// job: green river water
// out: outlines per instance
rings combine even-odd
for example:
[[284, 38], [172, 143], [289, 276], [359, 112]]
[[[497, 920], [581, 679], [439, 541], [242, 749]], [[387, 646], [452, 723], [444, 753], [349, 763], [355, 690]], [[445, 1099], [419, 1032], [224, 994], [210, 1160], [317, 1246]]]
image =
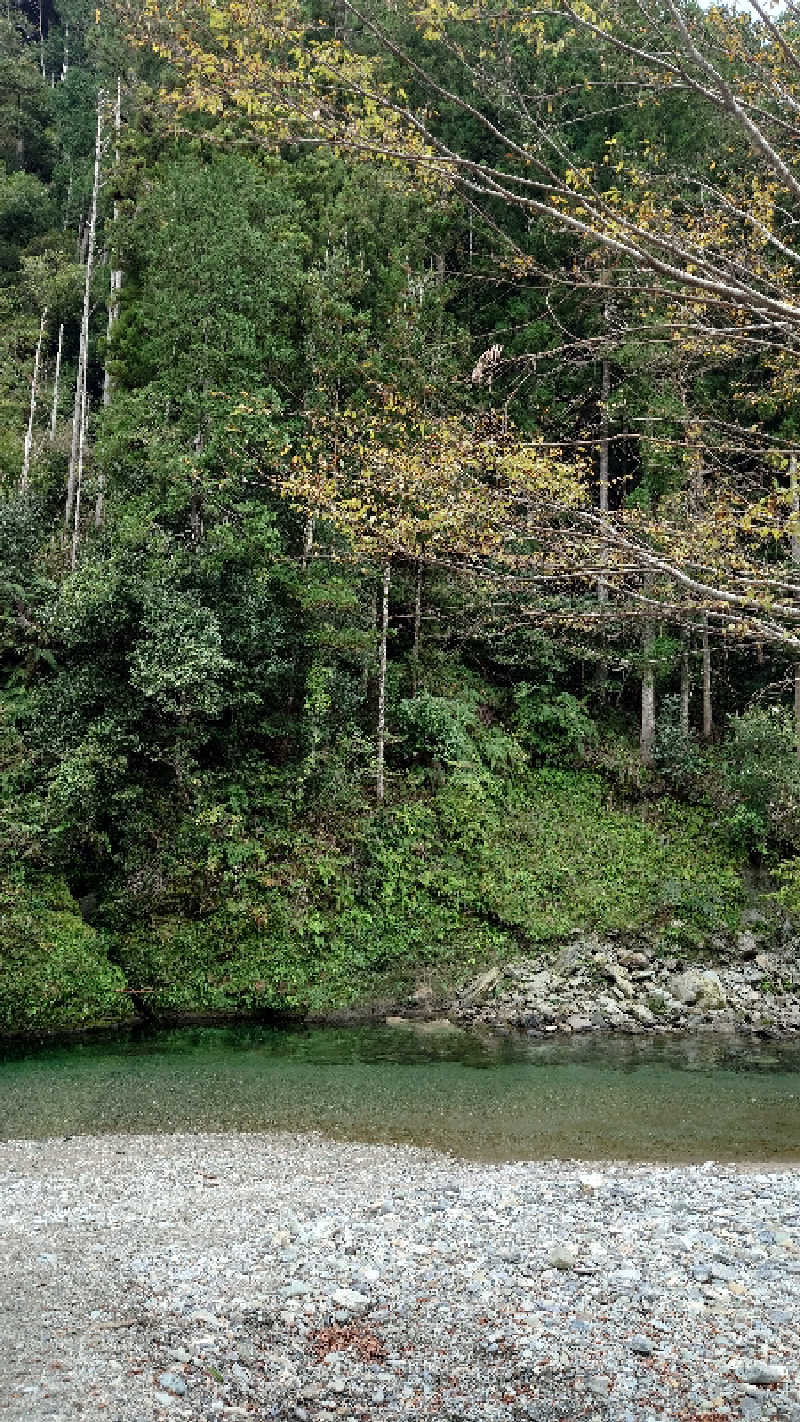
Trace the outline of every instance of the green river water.
[[800, 1042], [666, 1038], [533, 1040], [372, 1028], [280, 1030], [250, 1026], [179, 1029], [62, 1046], [18, 1047], [0, 1050], [0, 1140], [107, 1133], [285, 1130], [318, 1131], [337, 1138], [417, 1144], [474, 1159], [576, 1158], [657, 1161], [800, 1161]]

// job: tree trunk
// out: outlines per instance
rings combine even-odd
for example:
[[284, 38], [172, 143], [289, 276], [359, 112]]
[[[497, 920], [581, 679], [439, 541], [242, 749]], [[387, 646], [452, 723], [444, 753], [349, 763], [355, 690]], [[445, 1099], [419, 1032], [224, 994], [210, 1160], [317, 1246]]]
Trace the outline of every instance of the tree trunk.
[[[81, 439], [79, 447], [79, 453], [76, 474], [70, 563], [73, 571], [77, 565], [80, 534], [81, 500], [82, 494], [84, 462], [84, 457], [86, 445], [85, 439]], [[84, 370], [84, 379], [82, 391], [81, 426], [84, 430], [88, 423], [88, 411], [89, 403]]]
[[609, 418], [610, 382], [610, 362], [605, 357], [602, 362], [601, 387], [601, 435], [599, 443], [599, 508], [602, 513], [607, 513], [609, 506], [609, 447], [610, 435], [609, 431], [610, 423]]
[[[649, 653], [655, 633], [655, 623], [648, 618], [644, 623], [642, 631], [642, 668], [640, 750], [642, 763], [646, 766], [652, 765], [656, 726], [655, 665]], [[651, 575], [645, 575], [644, 590], [647, 595], [651, 589]]]
[[[111, 266], [106, 343], [106, 354], [104, 368], [103, 407], [110, 405], [113, 383], [108, 364], [108, 347], [114, 326], [119, 316], [120, 294], [123, 282], [123, 272], [121, 268]], [[121, 105], [121, 79], [118, 75], [117, 84], [117, 94], [114, 114], [115, 134], [115, 170], [119, 169], [120, 157]], [[113, 222], [115, 230], [119, 217], [119, 203], [115, 201], [113, 207]]]
[[690, 679], [689, 656], [689, 630], [686, 626], [683, 630], [680, 663], [680, 729], [684, 740], [688, 740], [690, 728]]
[[44, 308], [41, 316], [39, 334], [35, 353], [33, 374], [31, 384], [31, 393], [28, 424], [24, 442], [24, 448], [20, 487], [23, 492], [28, 489], [33, 441], [34, 423], [37, 399], [42, 349], [48, 308]]
[[709, 742], [713, 734], [712, 677], [712, 669], [708, 618], [706, 614], [702, 622], [702, 675], [703, 715], [702, 734], [705, 741]]
[[[796, 450], [790, 453], [789, 469], [791, 500], [791, 507], [793, 519], [793, 527], [791, 541], [791, 557], [793, 566], [796, 570], [800, 565], [800, 483], [798, 479], [798, 463]], [[800, 756], [800, 662], [795, 662], [794, 671], [794, 703], [795, 743], [798, 756]]]
[[383, 569], [381, 615], [378, 666], [377, 752], [376, 797], [379, 804], [384, 798], [385, 719], [387, 651], [389, 612], [389, 596], [391, 565], [388, 560]]
[[412, 661], [412, 692], [416, 697], [418, 689], [419, 653], [421, 626], [423, 568], [422, 561], [418, 559], [416, 571], [415, 596], [413, 630]]
[[90, 308], [91, 282], [93, 272], [102, 144], [102, 131], [104, 95], [102, 91], [98, 94], [96, 136], [93, 185], [88, 230], [83, 309], [80, 338], [72, 444], [65, 511], [66, 528], [73, 527], [73, 535], [78, 526], [74, 516], [75, 512], [76, 488], [78, 464], [83, 465], [87, 430], [87, 402], [86, 398]]
[[58, 411], [59, 389], [63, 342], [64, 324], [60, 323], [55, 367], [53, 395], [50, 424], [50, 443], [54, 442], [56, 433]]
[[76, 383], [73, 410], [71, 445], [65, 506], [65, 527], [69, 530], [72, 524], [74, 510], [75, 488], [77, 470], [82, 408], [83, 371], [82, 348], [80, 348], [76, 376]]
[[302, 564], [303, 571], [307, 568], [313, 547], [315, 530], [315, 520], [313, 515], [309, 515], [306, 520], [304, 531], [303, 543]]
[[[110, 277], [103, 388], [103, 407], [109, 407], [113, 391], [113, 379], [109, 365], [109, 346], [114, 326], [119, 316], [121, 291], [123, 282], [123, 269], [112, 265]], [[119, 169], [120, 157], [121, 108], [121, 76], [117, 77], [117, 94], [114, 114], [115, 134], [115, 170]], [[101, 470], [96, 495], [94, 520], [96, 529], [102, 528], [105, 517], [105, 479]], [[115, 200], [113, 207], [113, 222], [115, 230], [119, 217], [119, 203]]]
[[[609, 406], [611, 386], [610, 361], [604, 355], [601, 367], [599, 465], [599, 492], [598, 504], [601, 515], [607, 515], [609, 507]], [[608, 675], [608, 659], [604, 654], [598, 662], [596, 681], [599, 692], [605, 698]], [[608, 601], [608, 583], [600, 576], [597, 583], [598, 601], [602, 608]], [[609, 296], [605, 294], [603, 315], [604, 329], [607, 333], [610, 314]], [[609, 268], [605, 265], [602, 275], [602, 285], [607, 288], [610, 278]], [[601, 623], [601, 635], [605, 642], [605, 629]]]
[[[655, 665], [648, 659], [642, 668], [642, 725], [639, 737], [639, 749], [641, 749], [642, 765], [652, 765], [652, 750], [655, 740]], [[649, 634], [645, 630], [645, 638]]]
[[[609, 457], [611, 377], [609, 359], [604, 355], [601, 368], [600, 423], [599, 456], [599, 512], [604, 515], [608, 513], [609, 505]], [[604, 330], [607, 335], [610, 318], [610, 300], [607, 292], [604, 299], [603, 318]], [[604, 579], [598, 581], [598, 596], [600, 603], [607, 600], [608, 590]], [[610, 280], [610, 269], [605, 265], [602, 275], [602, 286], [608, 288]]]

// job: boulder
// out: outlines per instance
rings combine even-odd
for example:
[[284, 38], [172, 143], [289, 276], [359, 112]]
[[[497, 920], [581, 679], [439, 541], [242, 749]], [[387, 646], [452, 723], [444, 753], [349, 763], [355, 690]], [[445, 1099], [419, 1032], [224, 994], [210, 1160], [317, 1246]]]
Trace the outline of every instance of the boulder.
[[497, 983], [501, 975], [501, 968], [493, 967], [480, 975], [463, 991], [462, 996], [463, 1000], [470, 1001], [487, 994]]
[[648, 954], [637, 950], [629, 955], [627, 967], [635, 969], [647, 969], [650, 965]]
[[590, 1017], [576, 1013], [572, 1013], [566, 1019], [566, 1024], [572, 1032], [580, 1033], [592, 1030], [593, 1023]]
[[696, 1006], [707, 1011], [722, 1010], [727, 1004], [726, 995], [718, 974], [712, 971], [703, 971], [695, 969], [688, 969], [670, 980], [669, 987], [672, 997], [685, 1006]]
[[602, 970], [609, 981], [611, 981], [626, 999], [632, 999], [634, 996], [634, 990], [632, 982], [625, 971], [614, 963], [609, 963], [604, 965]]
[[579, 940], [563, 947], [559, 953], [553, 965], [553, 972], [561, 977], [568, 977], [574, 974], [584, 962], [586, 950], [586, 944]]
[[735, 941], [736, 951], [741, 958], [748, 960], [755, 958], [758, 951], [758, 942], [753, 932], [748, 930], [738, 933]]

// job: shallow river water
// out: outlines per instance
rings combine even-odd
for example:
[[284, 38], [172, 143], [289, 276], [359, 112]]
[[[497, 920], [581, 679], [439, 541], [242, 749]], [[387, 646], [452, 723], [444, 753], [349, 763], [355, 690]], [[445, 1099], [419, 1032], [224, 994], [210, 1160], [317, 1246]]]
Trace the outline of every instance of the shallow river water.
[[475, 1159], [610, 1158], [649, 1161], [800, 1161], [800, 1043], [675, 1037], [539, 1040], [370, 1028], [282, 1030], [250, 1026], [186, 1028], [70, 1045], [0, 1049], [0, 1140], [124, 1132], [315, 1130], [337, 1138], [413, 1143]]

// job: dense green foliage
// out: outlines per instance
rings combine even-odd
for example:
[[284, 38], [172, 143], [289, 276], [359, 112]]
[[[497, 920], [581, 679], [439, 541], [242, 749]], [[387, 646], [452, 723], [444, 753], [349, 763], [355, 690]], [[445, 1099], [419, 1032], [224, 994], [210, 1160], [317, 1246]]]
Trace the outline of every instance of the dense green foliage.
[[[555, 943], [575, 929], [647, 936], [671, 952], [689, 953], [737, 925], [746, 863], [800, 855], [800, 782], [786, 697], [787, 654], [713, 643], [715, 743], [700, 742], [696, 691], [689, 735], [676, 713], [683, 629], [607, 618], [598, 633], [580, 615], [597, 595], [569, 581], [533, 594], [546, 616], [536, 623], [527, 587], [490, 588], [445, 557], [422, 568], [395, 549], [388, 606], [386, 799], [374, 805], [382, 552], [353, 554], [341, 529], [316, 525], [280, 492], [287, 466], [327, 438], [334, 413], [373, 410], [389, 390], [431, 419], [456, 415], [492, 429], [490, 410], [510, 405], [517, 428], [565, 439], [598, 429], [599, 360], [591, 358], [510, 386], [470, 382], [474, 361], [499, 335], [512, 351], [559, 345], [565, 321], [591, 341], [603, 314], [597, 291], [561, 288], [556, 316], [546, 283], [518, 283], [496, 263], [506, 248], [491, 214], [413, 184], [404, 171], [299, 147], [264, 155], [212, 120], [192, 119], [178, 138], [158, 115], [159, 64], [95, 23], [95, 11], [74, 0], [51, 15], [40, 76], [39, 41], [19, 9], [0, 25], [9, 52], [0, 69], [0, 1031], [51, 1029], [162, 1014], [324, 1009], [392, 994], [421, 977], [462, 980], [486, 962]], [[87, 359], [88, 435], [80, 511], [63, 530], [79, 356], [98, 88], [113, 93], [124, 74], [124, 121], [116, 160], [108, 108]], [[621, 341], [614, 355], [615, 423], [672, 419], [680, 404], [670, 350]], [[685, 481], [685, 464], [655, 440], [644, 452], [615, 447], [612, 499], [648, 505]], [[663, 707], [653, 768], [642, 767], [637, 748], [640, 679], [653, 663]], [[513, 237], [555, 274], [578, 259], [570, 240], [518, 223]], [[699, 408], [730, 414], [722, 358], [692, 378]], [[29, 480], [20, 480], [40, 319], [46, 307]], [[444, 112], [441, 124], [464, 146], [481, 142], [462, 117]], [[123, 271], [121, 308], [107, 335], [110, 268]], [[689, 674], [698, 688], [699, 639], [688, 648]], [[60, 384], [51, 419], [59, 330], [63, 327]], [[70, 27], [69, 73], [59, 78], [66, 20]], [[600, 115], [584, 141], [603, 152]], [[785, 869], [787, 904], [797, 876]]]

